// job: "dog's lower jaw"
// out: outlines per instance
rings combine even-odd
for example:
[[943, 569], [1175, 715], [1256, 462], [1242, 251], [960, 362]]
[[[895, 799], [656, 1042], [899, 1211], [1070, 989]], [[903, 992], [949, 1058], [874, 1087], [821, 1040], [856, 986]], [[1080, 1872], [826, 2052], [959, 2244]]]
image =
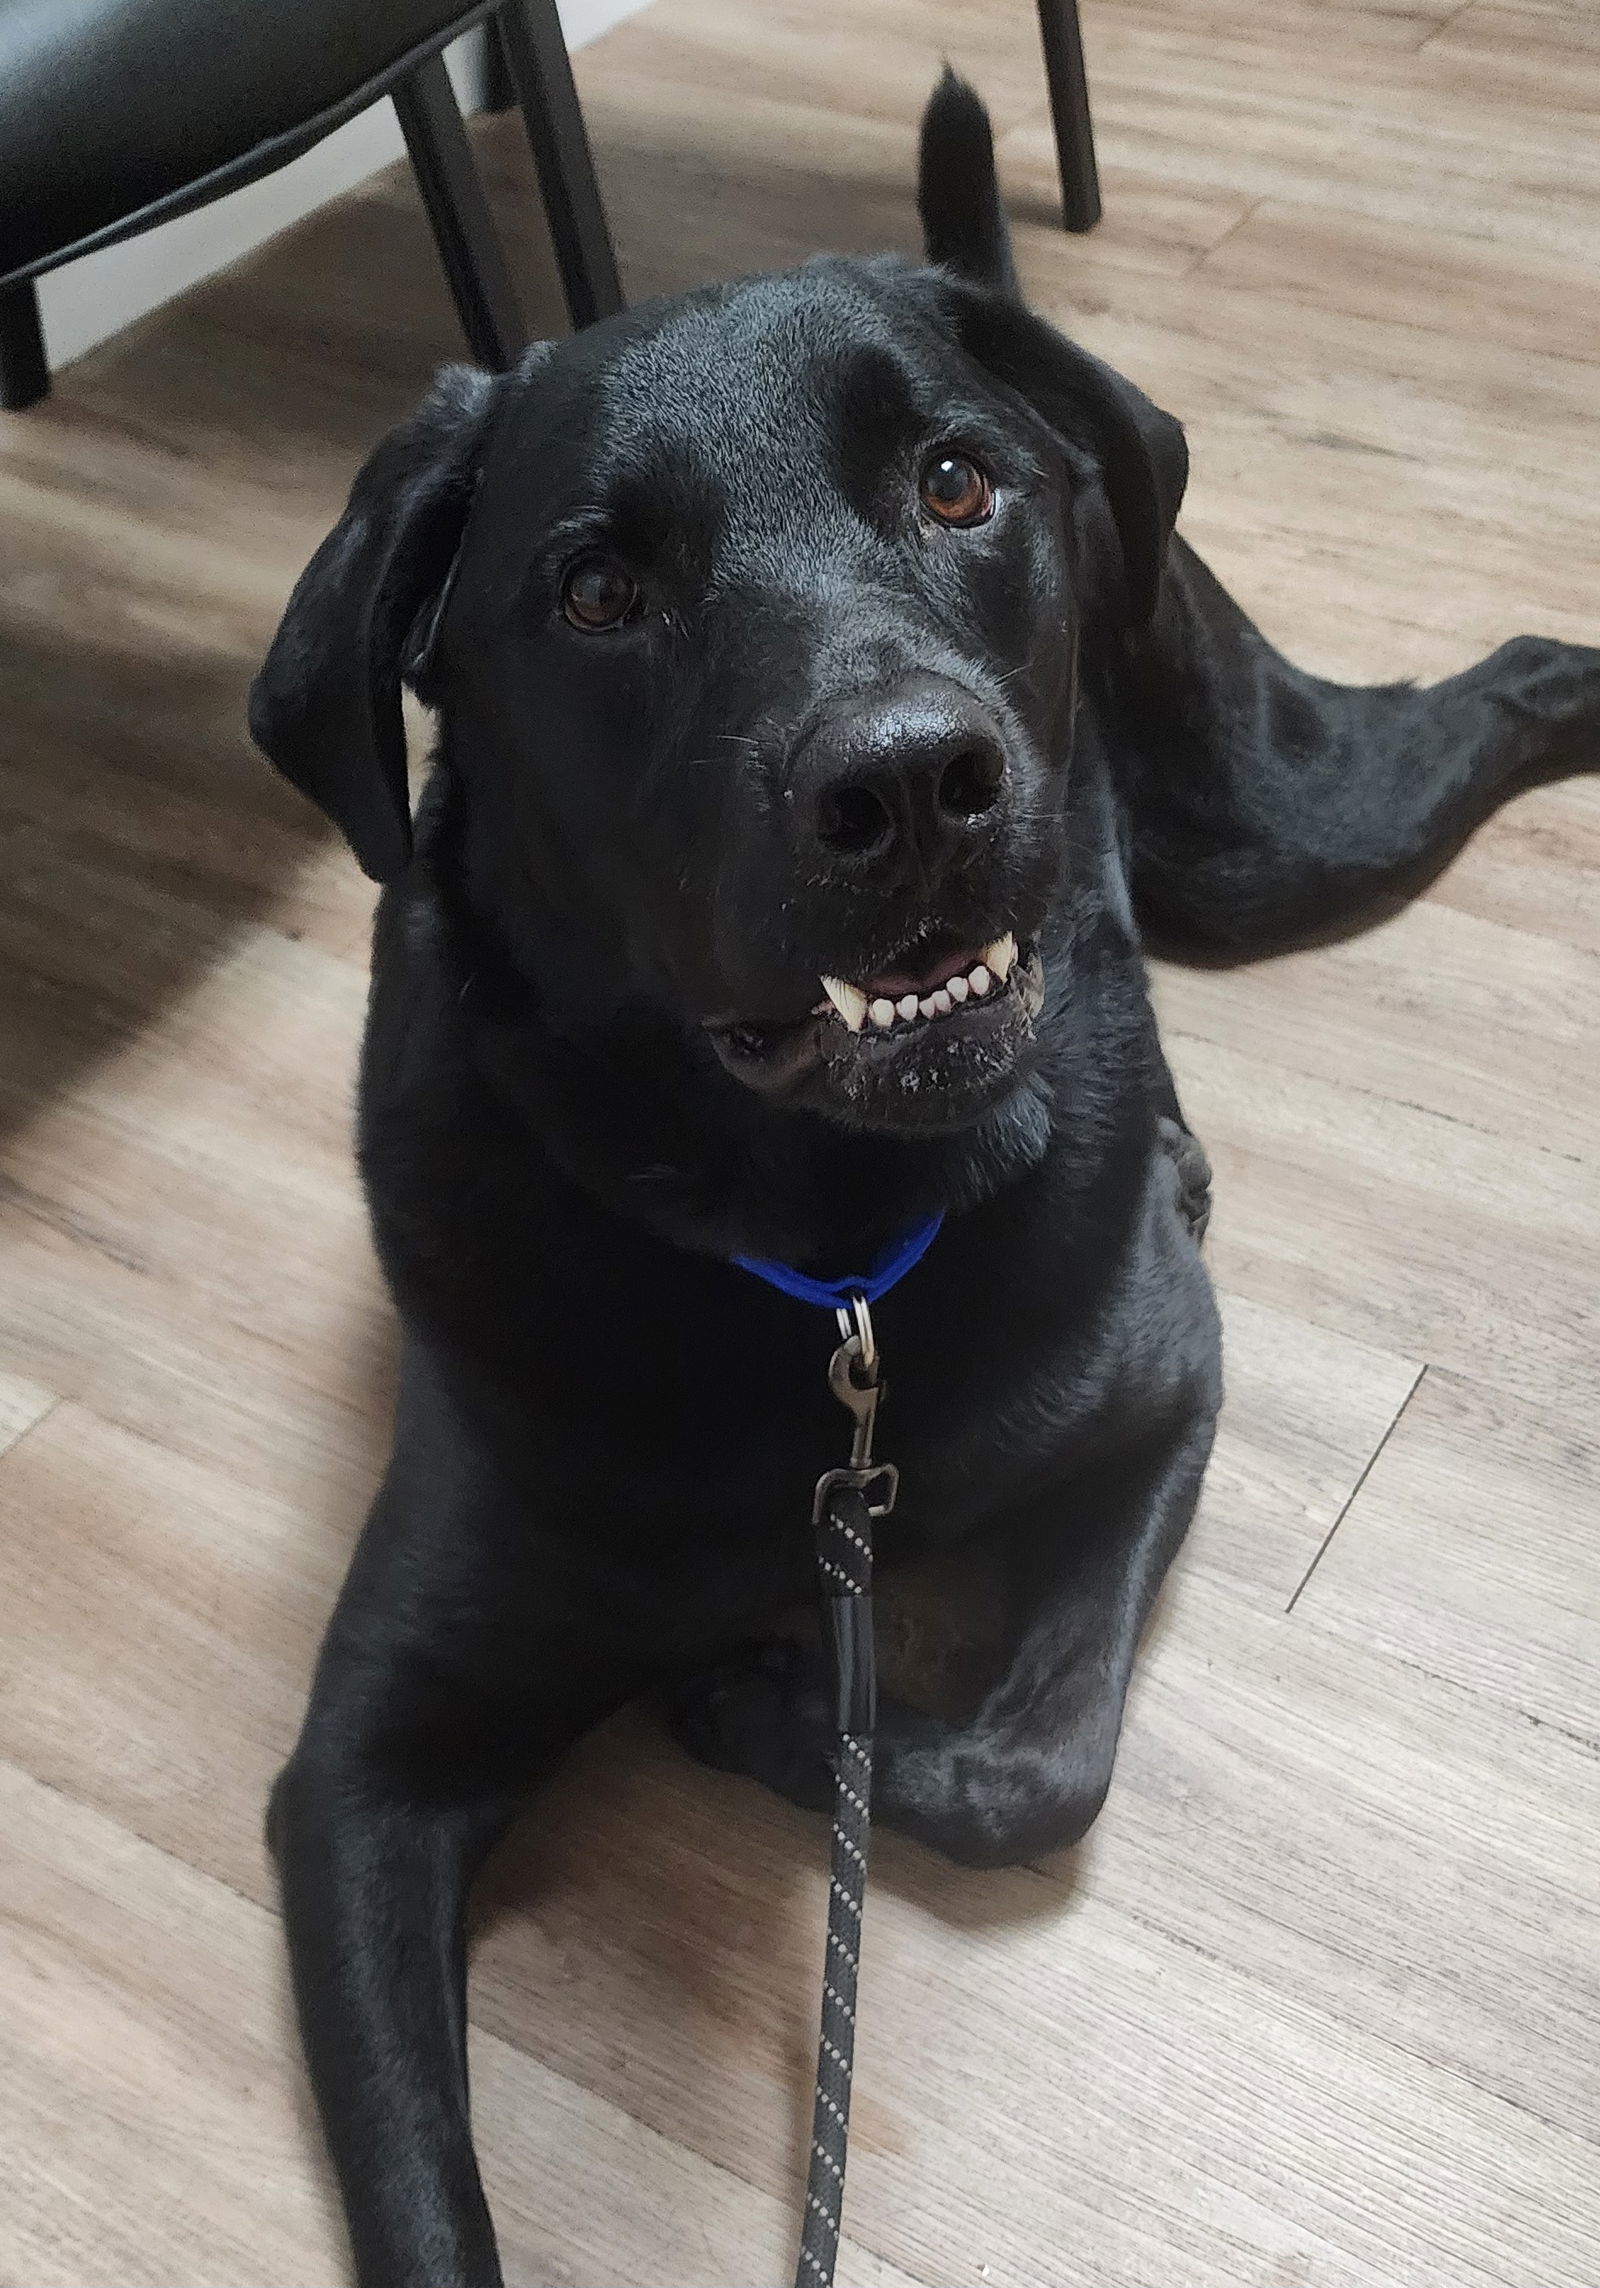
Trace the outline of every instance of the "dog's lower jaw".
[[1028, 1079], [1037, 1061], [1037, 1045], [1031, 1021], [1020, 1008], [1008, 1013], [1005, 1023], [979, 1042], [948, 1043], [935, 1037], [907, 1052], [901, 1069], [875, 1069], [871, 1060], [834, 1061], [826, 1056], [812, 1085], [803, 1092], [806, 1105], [846, 1130], [910, 1138], [960, 1135], [1001, 1110]]

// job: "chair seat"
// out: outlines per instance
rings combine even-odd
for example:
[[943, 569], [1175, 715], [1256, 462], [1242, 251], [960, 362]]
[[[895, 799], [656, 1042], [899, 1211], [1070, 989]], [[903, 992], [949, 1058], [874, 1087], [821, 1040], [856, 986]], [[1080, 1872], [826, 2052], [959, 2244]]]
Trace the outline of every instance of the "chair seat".
[[359, 89], [474, 12], [473, 0], [0, 0], [0, 278], [34, 269], [164, 201], [182, 202], [188, 188], [261, 152], [264, 169], [293, 151], [263, 152], [281, 139], [308, 145]]

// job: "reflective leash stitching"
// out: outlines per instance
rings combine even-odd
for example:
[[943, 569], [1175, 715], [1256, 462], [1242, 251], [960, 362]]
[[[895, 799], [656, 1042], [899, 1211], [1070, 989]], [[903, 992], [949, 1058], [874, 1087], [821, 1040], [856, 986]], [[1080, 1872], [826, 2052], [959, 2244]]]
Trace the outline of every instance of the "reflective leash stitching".
[[[841, 2226], [852, 2082], [860, 1940], [868, 1862], [872, 1752], [872, 1731], [853, 1732], [840, 1725], [835, 1738], [835, 1775], [827, 1933], [813, 2119], [805, 2207], [796, 2279], [797, 2288], [832, 2288]], [[824, 1596], [864, 1611], [869, 1642], [871, 1577], [870, 1516], [862, 1493], [840, 1488], [828, 1501], [818, 1540], [818, 1570]]]
[[821, 1477], [813, 1499], [817, 1575], [832, 1669], [834, 1733], [834, 1786], [828, 1915], [811, 2145], [795, 2288], [833, 2288], [840, 2234], [847, 2159], [861, 1935], [868, 1864], [875, 1705], [875, 1656], [871, 1605], [873, 1520], [893, 1507], [898, 1473], [873, 1461], [872, 1438], [883, 1385], [868, 1301], [859, 1291], [837, 1312], [843, 1338], [830, 1361], [829, 1385], [856, 1420], [850, 1463]]
[[885, 1392], [870, 1308], [920, 1262], [940, 1230], [944, 1215], [935, 1211], [890, 1245], [865, 1274], [834, 1282], [815, 1280], [775, 1261], [736, 1255], [735, 1263], [794, 1299], [834, 1309], [841, 1339], [828, 1364], [829, 1388], [855, 1420], [849, 1463], [820, 1477], [813, 1498], [816, 1570], [833, 1686], [834, 1784], [828, 1918], [810, 2158], [795, 2288], [833, 2288], [841, 2228], [852, 2083], [859, 1955], [868, 1864], [876, 1673], [871, 1601], [874, 1521], [894, 1508], [899, 1472], [872, 1455], [876, 1413]]

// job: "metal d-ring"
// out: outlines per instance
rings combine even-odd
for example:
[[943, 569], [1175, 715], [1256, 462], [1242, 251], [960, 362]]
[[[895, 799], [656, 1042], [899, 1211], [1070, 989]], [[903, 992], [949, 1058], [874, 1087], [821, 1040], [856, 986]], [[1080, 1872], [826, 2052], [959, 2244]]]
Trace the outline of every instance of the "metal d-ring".
[[883, 1393], [880, 1365], [867, 1298], [857, 1292], [847, 1305], [836, 1308], [841, 1337], [829, 1363], [829, 1382], [832, 1393], [853, 1417], [854, 1429], [849, 1464], [844, 1472], [828, 1472], [818, 1486], [819, 1503], [826, 1488], [848, 1481], [860, 1486], [880, 1477], [889, 1486], [883, 1509], [892, 1506], [894, 1471], [874, 1464], [873, 1445], [876, 1415]]
[[878, 1379], [878, 1356], [869, 1303], [865, 1294], [858, 1292], [851, 1296], [848, 1304], [836, 1306], [836, 1318], [841, 1338], [847, 1342], [854, 1336], [858, 1346], [852, 1358], [858, 1363], [861, 1381], [870, 1384]]

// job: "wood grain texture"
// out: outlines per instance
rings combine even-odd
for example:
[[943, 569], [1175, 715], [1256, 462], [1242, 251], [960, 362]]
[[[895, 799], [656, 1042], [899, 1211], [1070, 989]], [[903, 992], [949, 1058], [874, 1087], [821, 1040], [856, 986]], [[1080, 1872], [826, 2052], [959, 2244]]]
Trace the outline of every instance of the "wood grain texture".
[[[1600, 1326], [1600, 1192], [1593, 1161], [1529, 1147], [1365, 1085], [1360, 1057], [1338, 1077], [1296, 1070], [1274, 1060], [1265, 1044], [1205, 1041], [1172, 1030], [1167, 1043], [1186, 1110], [1212, 1153], [1221, 1198], [1211, 1233], [1211, 1260], [1222, 1283], [1363, 1342], [1473, 1376], [1538, 1401], [1551, 1396], [1581, 1407], [1592, 1397]], [[1582, 1093], [1591, 1076], [1579, 1065], [1568, 1084]], [[1520, 1044], [1508, 1038], [1502, 1053], [1513, 1066]]]
[[[845, 2279], [886, 2288], [1593, 2288], [1600, 2229], [1597, 1799], [1600, 781], [1523, 794], [1408, 912], [1340, 945], [1237, 972], [1161, 970], [1156, 986], [1181, 1091], [1214, 1160], [1230, 1400], [1194, 1538], [1150, 1637], [1109, 1811], [1073, 1861], [976, 1878], [885, 1840], [870, 1915]], [[65, 374], [48, 406], [0, 425], [0, 1572], [0, 2281], [14, 2288], [332, 2283], [343, 2263], [288, 2024], [260, 1815], [387, 1438], [395, 1339], [362, 1226], [347, 1134], [371, 890], [244, 739], [242, 695], [284, 595], [372, 440], [458, 347], [424, 221], [396, 171]], [[990, 95], [1024, 277], [1039, 304], [1186, 419], [1196, 470], [1185, 527], [1272, 634], [1313, 667], [1362, 679], [1445, 674], [1521, 627], [1592, 639], [1600, 590], [1600, 47], [1582, 0], [1084, 0], [1108, 214], [1086, 240], [1060, 233], [1033, 11], [1009, 0], [663, 0], [578, 59], [627, 279], [636, 296], [838, 247], [910, 246], [916, 112], [946, 52]], [[745, 2287], [786, 2273], [807, 2113], [825, 1855], [814, 1822], [684, 1762], [639, 1715], [591, 1740], [498, 1856], [477, 1909], [473, 2052], [479, 2137], [514, 2282]], [[527, 306], [552, 325], [557, 302], [515, 121], [477, 130]]]
[[1253, 1048], [1276, 1066], [1317, 1079], [1335, 1068], [1343, 1082], [1536, 1155], [1547, 1153], [1600, 1170], [1600, 1135], [1586, 1090], [1568, 1088], [1600, 1043], [1600, 954], [1424, 900], [1340, 944], [1255, 964], [1247, 970], [1162, 968], [1157, 1000], [1166, 1033], [1224, 1047], [1247, 1028]]
[[1555, 1726], [1600, 1752], [1600, 1584], [1593, 1558], [1600, 1463], [1600, 1419], [1595, 1408], [1512, 1402], [1501, 1392], [1431, 1367], [1384, 1446], [1303, 1595], [1306, 1616], [1508, 1705], [1534, 1723]]
[[1221, 1296], [1226, 1384], [1226, 1409], [1185, 1557], [1187, 1565], [1280, 1612], [1305, 1577], [1353, 1488], [1410, 1393], [1420, 1369], [1416, 1362], [1226, 1290]]
[[56, 1404], [55, 1394], [36, 1383], [19, 1375], [0, 1374], [0, 1452], [13, 1445]]
[[[0, 2070], [6, 2088], [7, 2223], [4, 2279], [15, 2288], [171, 2288], [176, 2281], [266, 2280], [332, 2288], [344, 2269], [334, 2196], [321, 2171], [306, 2167], [307, 2090], [282, 2065], [293, 2036], [276, 1918], [106, 1820], [0, 1763], [0, 1809], [8, 1844], [0, 1875]], [[481, 2142], [512, 2281], [555, 2284], [595, 2278], [646, 2288], [664, 2276], [730, 2284], [783, 2269], [791, 2227], [787, 2207], [480, 2030], [473, 2037], [473, 2074], [487, 2125]], [[849, 2288], [908, 2288], [902, 2274], [846, 2241], [839, 2273]], [[649, 2251], [626, 2213], [592, 2193], [610, 2179], [629, 2183], [653, 2220]]]

